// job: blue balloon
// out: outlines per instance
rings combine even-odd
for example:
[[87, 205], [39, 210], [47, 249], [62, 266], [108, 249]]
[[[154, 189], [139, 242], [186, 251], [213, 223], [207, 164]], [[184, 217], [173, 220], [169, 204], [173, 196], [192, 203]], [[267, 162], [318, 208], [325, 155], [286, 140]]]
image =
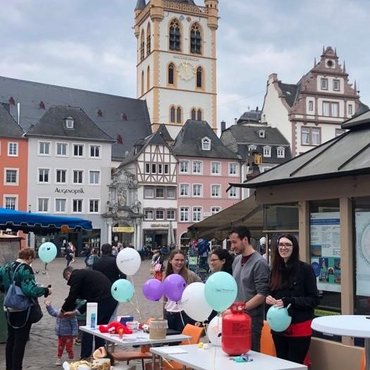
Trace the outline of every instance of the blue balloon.
[[119, 302], [128, 302], [132, 299], [134, 292], [134, 288], [131, 282], [125, 279], [118, 279], [112, 284], [111, 291], [113, 298]]
[[269, 325], [272, 330], [278, 332], [282, 332], [284, 331], [290, 326], [292, 318], [289, 316], [287, 308], [283, 307], [281, 307], [271, 306], [268, 311], [266, 317], [267, 321]]
[[311, 265], [313, 269], [314, 273], [316, 277], [320, 276], [320, 267], [319, 263], [315, 262], [312, 262]]
[[38, 255], [41, 260], [45, 263], [48, 263], [54, 260], [57, 254], [57, 249], [55, 245], [51, 242], [46, 242], [42, 244], [41, 244], [38, 250]]
[[217, 312], [221, 312], [230, 307], [235, 300], [237, 296], [237, 284], [233, 276], [228, 273], [223, 271], [219, 271], [211, 275], [207, 280], [205, 284], [205, 297], [208, 304]]

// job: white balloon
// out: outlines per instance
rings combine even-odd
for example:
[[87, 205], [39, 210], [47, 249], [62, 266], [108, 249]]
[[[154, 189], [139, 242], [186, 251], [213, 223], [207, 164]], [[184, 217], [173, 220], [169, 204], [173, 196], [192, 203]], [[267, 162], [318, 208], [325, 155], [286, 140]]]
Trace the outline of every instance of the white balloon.
[[139, 270], [141, 263], [141, 259], [140, 255], [135, 249], [128, 247], [123, 249], [118, 253], [118, 254], [116, 258], [116, 263], [118, 267], [121, 272], [127, 275], [133, 275]]
[[207, 303], [204, 292], [205, 284], [200, 282], [195, 282], [188, 285], [183, 292], [181, 300], [182, 307], [187, 315], [194, 320], [202, 322], [207, 320], [212, 311], [212, 307]]
[[215, 316], [210, 322], [208, 326], [207, 333], [208, 338], [210, 342], [211, 343], [216, 346], [221, 346], [222, 332], [222, 317], [220, 316]]

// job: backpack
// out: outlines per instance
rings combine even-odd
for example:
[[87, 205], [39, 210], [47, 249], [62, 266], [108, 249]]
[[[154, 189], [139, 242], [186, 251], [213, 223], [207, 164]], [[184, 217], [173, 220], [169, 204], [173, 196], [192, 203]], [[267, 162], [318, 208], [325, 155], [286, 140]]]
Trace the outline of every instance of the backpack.
[[14, 278], [17, 270], [23, 264], [19, 264], [15, 269], [13, 273], [12, 282], [8, 289], [4, 298], [4, 302], [3, 303], [6, 308], [18, 311], [24, 311], [30, 308], [32, 303], [29, 297], [25, 296], [21, 288], [15, 284]]

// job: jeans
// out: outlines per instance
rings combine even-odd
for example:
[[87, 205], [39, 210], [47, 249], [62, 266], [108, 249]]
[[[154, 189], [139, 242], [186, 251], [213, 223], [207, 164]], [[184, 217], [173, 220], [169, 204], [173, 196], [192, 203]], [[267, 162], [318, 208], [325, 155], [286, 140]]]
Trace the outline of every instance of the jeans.
[[25, 325], [23, 325], [25, 322], [27, 313], [25, 311], [21, 312], [13, 312], [7, 313], [10, 323], [14, 326], [23, 326], [19, 329], [14, 329], [8, 322], [8, 334], [6, 346], [6, 370], [22, 370], [22, 366], [25, 349], [27, 342], [29, 339], [29, 335], [32, 323], [28, 320]]
[[[98, 314], [97, 323], [98, 325], [103, 324], [108, 324], [111, 317], [117, 305], [117, 301], [113, 297], [109, 297], [109, 298], [102, 300], [98, 302]], [[93, 344], [94, 336], [83, 331], [81, 341], [81, 358], [85, 359], [89, 358], [92, 354], [93, 350]], [[96, 336], [95, 337], [95, 343], [94, 350], [105, 345], [105, 340]]]

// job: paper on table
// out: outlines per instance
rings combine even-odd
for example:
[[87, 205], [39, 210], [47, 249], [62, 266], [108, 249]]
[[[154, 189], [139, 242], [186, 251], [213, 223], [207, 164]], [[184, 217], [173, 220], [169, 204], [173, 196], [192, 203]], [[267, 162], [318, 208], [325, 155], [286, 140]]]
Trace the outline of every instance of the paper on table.
[[185, 349], [176, 347], [177, 346], [170, 346], [165, 348], [166, 354], [183, 354], [188, 353]]

